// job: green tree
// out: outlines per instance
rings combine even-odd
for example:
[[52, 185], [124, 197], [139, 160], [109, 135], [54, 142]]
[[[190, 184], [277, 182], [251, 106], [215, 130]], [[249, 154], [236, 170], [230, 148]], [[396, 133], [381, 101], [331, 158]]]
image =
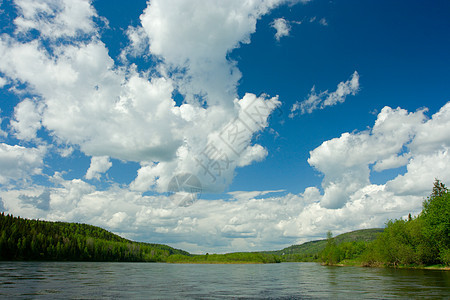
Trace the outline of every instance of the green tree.
[[331, 265], [338, 263], [340, 260], [340, 249], [337, 247], [331, 231], [327, 231], [327, 243], [325, 249], [321, 252], [320, 256], [322, 261], [326, 264]]
[[[124, 239], [105, 230], [91, 225], [57, 222], [50, 222], [35, 220], [29, 220], [15, 217], [8, 215], [0, 214], [0, 260], [20, 260], [25, 259], [42, 260], [77, 260], [100, 261], [164, 261], [172, 254], [177, 253], [189, 255], [186, 251], [174, 249], [166, 245], [139, 243]], [[154, 253], [156, 257], [146, 255], [146, 253]]]
[[436, 179], [434, 185], [432, 193], [423, 203], [423, 209], [420, 217], [423, 219], [423, 223], [424, 247], [429, 248], [424, 258], [426, 264], [442, 263], [449, 264], [450, 230], [450, 195], [447, 189], [443, 183]]
[[404, 265], [428, 265], [439, 264], [450, 265], [450, 193], [443, 183], [436, 179], [430, 196], [423, 201], [423, 209], [417, 218], [408, 217], [408, 221], [402, 220], [391, 220], [387, 222], [384, 232], [368, 247], [368, 251], [363, 256], [366, 265], [375, 265], [382, 263], [393, 266]]

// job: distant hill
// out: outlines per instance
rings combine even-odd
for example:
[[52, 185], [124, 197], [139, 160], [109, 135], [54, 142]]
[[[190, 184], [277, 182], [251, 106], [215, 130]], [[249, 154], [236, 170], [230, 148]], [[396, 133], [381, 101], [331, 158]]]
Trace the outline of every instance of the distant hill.
[[[284, 257], [284, 261], [312, 261], [317, 259], [320, 252], [325, 249], [327, 241], [324, 239], [322, 240], [317, 240], [308, 242], [298, 245], [293, 245], [288, 247], [281, 250], [273, 251], [266, 251], [262, 253], [278, 255]], [[334, 237], [335, 243], [338, 245], [342, 243], [349, 242], [370, 242], [376, 239], [377, 235], [385, 230], [381, 228], [375, 228], [373, 229], [366, 229], [358, 230], [342, 234]]]
[[[273, 251], [247, 252], [227, 253], [228, 254], [194, 255], [189, 256], [182, 255], [174, 255], [168, 258], [167, 262], [188, 263], [268, 263], [291, 262], [320, 261], [320, 255], [327, 245], [327, 239], [319, 240], [307, 242], [299, 245], [293, 245], [281, 250]], [[333, 238], [336, 246], [344, 243], [368, 243], [374, 241], [379, 233], [383, 232], [384, 229], [378, 228], [371, 229], [357, 230], [339, 235]]]
[[169, 256], [174, 254], [190, 256], [188, 252], [170, 247], [166, 245], [134, 242], [119, 236], [99, 227], [85, 224], [46, 221], [25, 219], [0, 213], [0, 260], [47, 260], [70, 261], [138, 261], [159, 262], [166, 261]]
[[[124, 261], [147, 262], [176, 262], [199, 263], [265, 263], [289, 261], [318, 261], [319, 253], [325, 249], [327, 240], [316, 240], [299, 245], [295, 245], [276, 251], [272, 251], [202, 255], [192, 255], [185, 251], [173, 248], [167, 245], [135, 242], [121, 237], [99, 227], [85, 224], [61, 222], [54, 222], [26, 219], [0, 213], [0, 260], [44, 260], [67, 261]], [[378, 233], [383, 232], [383, 229], [371, 229], [359, 230], [339, 235], [334, 238], [336, 245], [347, 242], [369, 242], [375, 240]]]

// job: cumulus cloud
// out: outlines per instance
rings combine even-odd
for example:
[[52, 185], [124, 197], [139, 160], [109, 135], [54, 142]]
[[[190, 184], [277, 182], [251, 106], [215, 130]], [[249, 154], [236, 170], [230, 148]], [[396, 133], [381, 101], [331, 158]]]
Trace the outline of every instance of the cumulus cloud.
[[[187, 136], [184, 144], [178, 148], [176, 155], [179, 160], [173, 161], [155, 162], [142, 162], [138, 175], [130, 186], [137, 191], [144, 191], [152, 187], [159, 191], [164, 191], [174, 175], [182, 173], [194, 173], [200, 180], [204, 190], [217, 192], [223, 191], [233, 178], [235, 167], [248, 165], [253, 162], [261, 160], [267, 156], [267, 150], [260, 145], [256, 144], [252, 145], [250, 141], [253, 135], [268, 126], [268, 116], [281, 104], [277, 97], [268, 98], [264, 95], [258, 97], [253, 94], [246, 94], [241, 100], [236, 99], [235, 103], [238, 108], [237, 116], [211, 132], [207, 133], [204, 141], [198, 139], [198, 136]], [[180, 114], [189, 114], [193, 112], [189, 110], [188, 112], [179, 111]], [[189, 143], [191, 137], [194, 142]]]
[[262, 161], [268, 154], [267, 150], [259, 144], [256, 144], [252, 146], [249, 146], [244, 150], [237, 163], [237, 166], [241, 167], [249, 165], [255, 161]]
[[131, 43], [122, 50], [120, 56], [121, 59], [126, 62], [129, 57], [146, 56], [149, 45], [148, 37], [144, 30], [141, 26], [135, 27], [130, 26], [126, 32], [128, 38]]
[[244, 200], [258, 197], [265, 196], [269, 194], [280, 193], [285, 192], [285, 190], [270, 190], [266, 191], [237, 191], [229, 192], [228, 194], [232, 196], [235, 199], [240, 200]]
[[95, 178], [95, 179], [99, 180], [102, 173], [104, 173], [109, 170], [109, 169], [112, 165], [112, 164], [107, 156], [101, 156], [99, 157], [92, 157], [90, 166], [86, 173], [85, 178], [87, 179], [91, 179]]
[[198, 0], [193, 1], [161, 0], [151, 1], [141, 17], [142, 26], [150, 41], [150, 50], [152, 54], [162, 58], [167, 69], [171, 71], [181, 70], [178, 74], [177, 87], [188, 102], [192, 103], [204, 98], [209, 105], [221, 105], [231, 109], [232, 105], [228, 100], [236, 96], [236, 85], [242, 74], [237, 68], [236, 63], [227, 59], [227, 54], [240, 45], [250, 43], [250, 35], [255, 32], [257, 20], [271, 9], [285, 1], [281, 0], [247, 1], [234, 0], [228, 1], [215, 0], [206, 2]]
[[[229, 52], [250, 40], [258, 19], [283, 1], [151, 1], [141, 17], [141, 25], [127, 30], [130, 41], [122, 53], [122, 65], [118, 66], [101, 40], [95, 20], [98, 16], [90, 2], [81, 0], [47, 1], [17, 0], [16, 33], [0, 35], [0, 71], [7, 84], [23, 83], [14, 90], [28, 96], [15, 107], [10, 130], [25, 146], [0, 143], [0, 204], [7, 212], [25, 217], [88, 223], [104, 227], [134, 240], [166, 243], [198, 252], [277, 249], [284, 245], [324, 237], [329, 229], [336, 234], [354, 229], [382, 226], [387, 219], [419, 212], [423, 198], [431, 188], [434, 177], [450, 183], [448, 150], [450, 146], [450, 104], [446, 105], [428, 120], [424, 110], [411, 113], [402, 109], [382, 108], [372, 129], [362, 132], [344, 133], [311, 151], [308, 163], [324, 175], [321, 189], [309, 187], [299, 194], [276, 191], [232, 192], [227, 200], [200, 199], [188, 207], [180, 207], [166, 194], [142, 194], [150, 189], [164, 193], [174, 175], [190, 173], [200, 179], [204, 191], [223, 191], [232, 180], [236, 169], [267, 157], [267, 149], [251, 141], [253, 136], [268, 127], [269, 116], [281, 104], [277, 96], [247, 94], [238, 98], [236, 90], [241, 75], [235, 63], [228, 58]], [[60, 172], [47, 177], [52, 185], [31, 184], [32, 176], [43, 172], [45, 155], [52, 146], [63, 156], [69, 156], [74, 148], [93, 158], [84, 179], [66, 180]], [[293, 106], [290, 114], [306, 113], [342, 102], [359, 90], [359, 75], [355, 72], [349, 80], [340, 83], [334, 92], [312, 92], [308, 99]], [[101, 178], [111, 166], [110, 158], [140, 162], [137, 176], [129, 186], [112, 185], [99, 191], [90, 179]], [[370, 182], [370, 174], [402, 166], [407, 172], [379, 186]], [[141, 72], [126, 59], [146, 54], [157, 67]], [[52, 139], [49, 146], [35, 146], [38, 130], [44, 130]], [[176, 104], [172, 95], [177, 92], [183, 96], [184, 102]], [[26, 35], [32, 31], [39, 34]]]
[[50, 195], [51, 195], [49, 190], [44, 190], [40, 195], [36, 196], [31, 196], [24, 194], [19, 195], [18, 197], [22, 202], [25, 205], [29, 205], [36, 208], [37, 209], [41, 210], [48, 211], [50, 207]]
[[[362, 132], [344, 133], [339, 137], [325, 142], [311, 152], [309, 163], [324, 175], [323, 192], [316, 187], [307, 187], [302, 194], [293, 194], [282, 190], [229, 192], [229, 198], [215, 200], [199, 199], [189, 207], [180, 207], [166, 194], [147, 196], [131, 188], [114, 185], [102, 191], [97, 190], [94, 186], [80, 179], [66, 180], [58, 173], [49, 179], [56, 185], [50, 188], [39, 186], [0, 190], [0, 195], [4, 207], [8, 213], [18, 214], [24, 217], [83, 222], [101, 226], [135, 240], [165, 243], [197, 253], [214, 252], [272, 250], [293, 244], [325, 237], [328, 229], [337, 234], [357, 229], [382, 227], [387, 219], [406, 217], [410, 212], [413, 216], [420, 212], [423, 199], [431, 192], [433, 180], [437, 177], [446, 183], [450, 182], [450, 172], [447, 167], [450, 163], [450, 135], [444, 132], [437, 137], [427, 137], [427, 132], [434, 132], [449, 121], [450, 102], [429, 118], [424, 110], [409, 112], [403, 109], [384, 107], [379, 114], [372, 128]], [[370, 183], [370, 173], [400, 165], [406, 166], [406, 172], [383, 184]], [[151, 180], [143, 180], [143, 184], [157, 179], [159, 164], [142, 165]]]
[[15, 107], [14, 114], [15, 119], [10, 122], [11, 127], [13, 130], [17, 138], [22, 140], [29, 141], [37, 138], [36, 134], [41, 127], [41, 116], [43, 108], [42, 106], [29, 99], [25, 99]]
[[359, 90], [359, 75], [356, 70], [352, 75], [350, 79], [344, 82], [340, 82], [337, 87], [336, 91], [332, 92], [326, 91], [318, 93], [315, 91], [315, 87], [312, 88], [310, 94], [307, 99], [301, 102], [297, 101], [291, 108], [289, 117], [292, 118], [300, 113], [301, 114], [311, 113], [317, 109], [322, 109], [328, 106], [332, 106], [345, 101], [347, 96], [351, 95], [355, 95]]
[[[278, 18], [274, 19], [272, 23], [269, 25], [276, 30], [276, 32], [274, 36], [277, 41], [280, 41], [281, 37], [289, 36], [292, 28], [291, 25], [299, 25], [304, 24], [305, 20], [310, 22], [308, 23], [317, 23], [323, 26], [328, 26], [327, 18], [323, 18], [319, 19], [315, 16], [313, 17], [308, 18], [304, 18], [301, 20], [294, 20], [290, 21], [283, 18]], [[303, 2], [305, 1], [300, 1], [304, 3], [309, 2], [309, 1]]]
[[[174, 205], [168, 196], [146, 196], [124, 188], [112, 187], [104, 191], [98, 191], [92, 186], [80, 180], [60, 181], [60, 187], [53, 188], [49, 191], [50, 195], [45, 194], [43, 189], [1, 191], [0, 195], [8, 212], [28, 217], [81, 222], [92, 224], [106, 228], [134, 240], [165, 243], [197, 253], [216, 252], [274, 250], [293, 244], [326, 237], [327, 230], [332, 230], [336, 234], [359, 228], [381, 227], [387, 219], [419, 212], [422, 197], [398, 196], [385, 190], [383, 186], [369, 185], [354, 194], [345, 206], [339, 209], [328, 209], [321, 206], [318, 202], [320, 195], [316, 188], [307, 188], [302, 194], [294, 194], [278, 191], [233, 192], [233, 200], [197, 200], [192, 206], [182, 207]], [[48, 208], [41, 202], [44, 198], [49, 199]]]
[[290, 28], [289, 22], [282, 18], [276, 18], [271, 24], [272, 27], [276, 30], [275, 37], [278, 42], [281, 38], [281, 37], [288, 36], [289, 36]]
[[[107, 157], [139, 162], [142, 167], [132, 185], [138, 191], [153, 189], [162, 192], [175, 174], [186, 172], [194, 173], [207, 182], [204, 187], [216, 191], [223, 190], [231, 181], [236, 167], [244, 166], [263, 159], [268, 154], [263, 146], [251, 144], [252, 136], [268, 126], [267, 119], [279, 102], [277, 97], [247, 94], [240, 100], [237, 95], [237, 84], [241, 76], [236, 64], [227, 57], [230, 52], [244, 43], [250, 43], [250, 36], [256, 29], [256, 22], [264, 14], [284, 1], [190, 1], [151, 1], [141, 16], [141, 25], [128, 28], [129, 45], [124, 48], [121, 55], [123, 66], [118, 66], [99, 37], [98, 16], [90, 1], [76, 0], [55, 1], [51, 0], [33, 1], [17, 0], [18, 15], [14, 22], [16, 29], [15, 34], [3, 34], [0, 38], [0, 70], [7, 80], [26, 83], [26, 93], [37, 95], [32, 99], [24, 99], [15, 109], [15, 115], [10, 124], [15, 137], [25, 141], [32, 141], [41, 127], [48, 132], [61, 155], [68, 156], [75, 147], [88, 156]], [[140, 72], [126, 58], [144, 54], [154, 61], [156, 67]], [[85, 178], [96, 178], [101, 172], [95, 171], [94, 162]], [[176, 92], [184, 96], [184, 102], [177, 106], [172, 96]], [[234, 128], [245, 129], [236, 141], [230, 133]], [[252, 111], [251, 105], [264, 107], [258, 116]], [[25, 39], [20, 38], [32, 31], [40, 33]], [[179, 16], [188, 16], [189, 22]]]
[[[1, 115], [0, 118], [0, 137], [2, 137], [6, 138], [8, 135], [8, 133], [2, 130], [1, 126], [3, 122], [4, 119]], [[0, 108], [0, 114], [2, 114], [2, 110]]]
[[2, 77], [0, 77], [0, 88], [2, 88], [8, 83], [6, 79]]
[[[35, 41], [25, 44], [7, 38], [0, 42], [0, 50], [9, 61], [4, 60], [0, 65], [4, 72], [22, 80], [29, 82], [35, 92], [41, 95], [41, 101], [45, 104], [42, 113], [42, 125], [60, 140], [67, 144], [79, 145], [86, 154], [97, 156], [107, 155], [127, 160], [168, 159], [172, 157], [182, 137], [176, 133], [172, 127], [178, 125], [176, 118], [170, 120], [173, 115], [171, 108], [174, 102], [171, 98], [172, 88], [170, 80], [162, 78], [145, 78], [133, 72], [126, 81], [125, 73], [119, 70], [113, 70], [113, 62], [103, 44], [99, 41], [67, 47], [61, 51], [55, 63], [47, 57], [48, 53], [42, 53], [39, 43]], [[27, 117], [14, 124], [14, 128], [21, 128], [20, 122], [30, 122]]]
[[[41, 0], [37, 1], [33, 0], [14, 0], [15, 4], [19, 11], [19, 15], [14, 21], [16, 28], [16, 32], [25, 34], [33, 29], [39, 31], [45, 38], [56, 39], [62, 37], [73, 37], [82, 34], [92, 33], [95, 29], [94, 23], [92, 18], [97, 15], [89, 0]], [[58, 13], [54, 14], [56, 10]]]
[[447, 146], [442, 149], [437, 149], [427, 154], [423, 154], [413, 155], [407, 166], [407, 171], [404, 175], [400, 175], [386, 184], [387, 189], [399, 195], [425, 195], [429, 189], [429, 187], [433, 182], [435, 178], [437, 178], [446, 183], [450, 182], [450, 175], [447, 167], [450, 162], [449, 147]]
[[32, 148], [27, 148], [16, 145], [12, 146], [4, 143], [0, 143], [0, 184], [5, 185], [12, 183], [18, 184], [20, 185], [30, 181], [32, 175], [36, 175], [41, 174], [43, 165], [43, 158], [46, 152], [46, 147]]
[[[378, 116], [373, 128], [367, 131], [351, 133], [343, 133], [340, 137], [325, 142], [310, 153], [309, 164], [325, 175], [322, 184], [324, 194], [320, 202], [323, 207], [330, 208], [342, 208], [353, 194], [370, 184], [370, 175], [372, 171], [378, 172], [389, 169], [407, 166], [407, 173], [399, 176], [386, 184], [386, 189], [397, 195], [425, 196], [435, 177], [445, 181], [450, 180], [450, 174], [446, 169], [450, 144], [450, 137], [449, 133], [439, 131], [445, 123], [449, 122], [448, 114], [450, 104], [446, 104], [428, 120], [425, 114], [426, 110], [421, 110], [411, 113], [401, 108], [393, 109], [389, 107], [384, 107]], [[428, 138], [431, 131], [441, 132], [436, 136]]]

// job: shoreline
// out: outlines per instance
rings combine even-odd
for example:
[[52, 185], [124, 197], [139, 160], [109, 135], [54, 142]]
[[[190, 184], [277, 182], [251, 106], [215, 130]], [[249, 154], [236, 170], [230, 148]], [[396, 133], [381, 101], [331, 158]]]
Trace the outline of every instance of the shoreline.
[[0, 260], [0, 264], [2, 262], [100, 262], [109, 263], [113, 262], [116, 263], [152, 263], [175, 264], [221, 264], [225, 265], [232, 264], [262, 264], [297, 263], [313, 263], [320, 264], [321, 266], [344, 267], [374, 268], [397, 269], [425, 270], [450, 271], [450, 266], [395, 266], [397, 267], [382, 265], [384, 264], [374, 265], [363, 265], [360, 263], [347, 263], [327, 264], [319, 262], [304, 262], [300, 261], [294, 262], [267, 262], [267, 263], [255, 261], [181, 261], [175, 262], [159, 261], [160, 262], [151, 261], [100, 261], [60, 260]]
[[206, 262], [166, 262], [164, 263], [171, 264], [224, 264], [222, 265], [231, 264], [274, 264], [276, 263], [271, 263], [253, 262], [238, 261], [234, 262], [223, 262], [213, 261], [209, 262], [205, 261]]
[[402, 269], [423, 270], [433, 270], [450, 271], [450, 266], [395, 266], [397, 267], [382, 265], [384, 264], [369, 266], [371, 265], [353, 264], [340, 263], [336, 264], [329, 264], [319, 263], [323, 266], [328, 266], [347, 267], [351, 267], [372, 268], [379, 268], [398, 269]]

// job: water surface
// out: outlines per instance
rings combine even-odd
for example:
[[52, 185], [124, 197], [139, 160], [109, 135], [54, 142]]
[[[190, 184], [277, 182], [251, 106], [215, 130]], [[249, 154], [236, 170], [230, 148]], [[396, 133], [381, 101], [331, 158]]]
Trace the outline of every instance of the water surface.
[[450, 272], [434, 270], [403, 270], [375, 268], [343, 267], [328, 267], [313, 263], [247, 264], [213, 265], [183, 264], [76, 262], [0, 262], [0, 297], [39, 298], [66, 298], [77, 299], [100, 298], [205, 299], [227, 299], [231, 298], [246, 299], [264, 298], [269, 299], [361, 298], [416, 298], [420, 297], [443, 298], [450, 296]]

